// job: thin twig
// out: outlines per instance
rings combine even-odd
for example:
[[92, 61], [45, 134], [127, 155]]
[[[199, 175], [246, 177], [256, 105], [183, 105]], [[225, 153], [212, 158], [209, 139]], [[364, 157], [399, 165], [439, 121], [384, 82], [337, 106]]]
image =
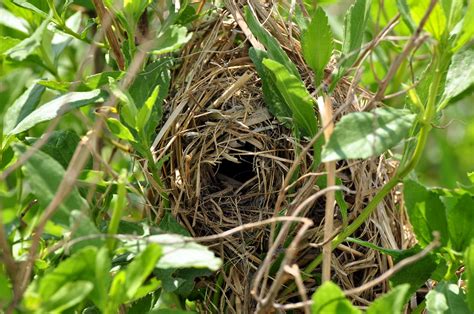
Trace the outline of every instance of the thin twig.
[[[346, 296], [354, 295], [358, 294], [387, 280], [395, 274], [404, 268], [422, 259], [428, 255], [432, 251], [440, 245], [440, 234], [437, 232], [433, 232], [434, 240], [420, 252], [414, 255], [404, 259], [398, 263], [393, 267], [380, 276], [369, 282], [359, 287], [343, 291]], [[313, 304], [312, 300], [305, 301], [291, 304], [272, 304], [276, 309], [287, 310], [292, 310], [302, 308], [304, 308]]]
[[431, 0], [430, 4], [413, 36], [411, 37], [409, 41], [405, 46], [402, 52], [397, 57], [393, 62], [387, 74], [380, 85], [375, 95], [372, 99], [363, 110], [368, 111], [372, 109], [377, 102], [383, 99], [385, 92], [393, 77], [397, 72], [400, 66], [406, 59], [410, 53], [417, 45], [418, 38], [419, 38], [424, 26], [426, 23], [438, 0]]

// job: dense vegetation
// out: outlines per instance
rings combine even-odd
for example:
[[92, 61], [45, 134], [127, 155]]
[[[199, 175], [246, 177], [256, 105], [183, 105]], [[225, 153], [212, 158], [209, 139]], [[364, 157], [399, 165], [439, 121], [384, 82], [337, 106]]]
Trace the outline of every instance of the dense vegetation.
[[[472, 157], [474, 143], [472, 97], [474, 82], [474, 0], [356, 0], [349, 4], [332, 1], [237, 1], [71, 0], [4, 0], [0, 7], [0, 309], [8, 313], [117, 313], [270, 312], [276, 309], [317, 313], [423, 313], [473, 313], [474, 309], [474, 179]], [[197, 129], [202, 131], [222, 120], [232, 121], [224, 107], [231, 97], [248, 97], [240, 88], [252, 79], [270, 116], [270, 124], [286, 137], [284, 151], [273, 159], [285, 165], [284, 178], [274, 184], [269, 218], [224, 228], [226, 215], [221, 213], [221, 221], [207, 221], [209, 229], [196, 230], [196, 213], [189, 214], [190, 220], [183, 219], [185, 202], [194, 202], [196, 183], [185, 189], [191, 155], [177, 158], [174, 143], [180, 137], [199, 138], [199, 132], [170, 133], [177, 116], [197, 115], [188, 128], [209, 116]], [[206, 101], [212, 105], [198, 115], [196, 111], [178, 112], [177, 96], [196, 76], [186, 59], [209, 49], [203, 64], [213, 65], [211, 49], [205, 45], [213, 25], [224, 25], [227, 41], [220, 48], [245, 54], [235, 60], [246, 63], [245, 72]], [[340, 249], [373, 251], [384, 257], [374, 278], [361, 276], [352, 289], [344, 289], [339, 280]], [[245, 260], [238, 251], [234, 262], [219, 244], [236, 233], [248, 244], [243, 232], [260, 227], [266, 242], [252, 258], [259, 268], [231, 278], [229, 269]], [[386, 220], [388, 228], [400, 230], [399, 247], [385, 247], [365, 234], [372, 216], [389, 203], [404, 221]], [[361, 202], [348, 200], [359, 180], [374, 181]], [[243, 304], [225, 288], [233, 283], [249, 298]], [[343, 169], [368, 173], [367, 177], [343, 178]], [[307, 209], [318, 199], [323, 219]], [[376, 287], [368, 301], [360, 293]], [[236, 65], [215, 65], [221, 72]], [[197, 199], [195, 210], [206, 210]], [[233, 125], [250, 128], [239, 120]]]

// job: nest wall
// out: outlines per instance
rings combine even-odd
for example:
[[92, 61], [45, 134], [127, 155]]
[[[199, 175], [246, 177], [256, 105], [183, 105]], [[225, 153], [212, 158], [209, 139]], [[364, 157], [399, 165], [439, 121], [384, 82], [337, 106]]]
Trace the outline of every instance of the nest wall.
[[[305, 142], [297, 140], [288, 128], [279, 123], [270, 113], [263, 99], [260, 79], [248, 55], [249, 41], [234, 17], [241, 9], [235, 5], [213, 13], [207, 21], [195, 26], [193, 38], [183, 49], [179, 67], [173, 72], [172, 95], [166, 102], [164, 123], [157, 138], [155, 153], [159, 158], [167, 156], [162, 168], [165, 184], [171, 203], [171, 212], [194, 237], [216, 235], [232, 228], [272, 217], [274, 213], [275, 203], [287, 173]], [[203, 304], [203, 310], [223, 312], [251, 312], [255, 304], [251, 291], [252, 279], [267, 252], [270, 238], [269, 225], [242, 231], [209, 244], [225, 262], [220, 274], [203, 280], [199, 284], [209, 286], [209, 301]], [[337, 176], [350, 193], [344, 192], [343, 197], [348, 205], [349, 221], [359, 213], [382, 185], [388, 181], [396, 166], [395, 162], [380, 157], [362, 161], [347, 161], [338, 163]], [[392, 266], [393, 262], [389, 257], [354, 243], [345, 242], [333, 252], [333, 279], [344, 289], [355, 288], [376, 277]], [[408, 236], [404, 228], [406, 217], [399, 204], [400, 196], [396, 190], [380, 204], [376, 211], [353, 236], [387, 248], [399, 249], [407, 247]], [[270, 8], [257, 1], [251, 1], [261, 21], [265, 21], [265, 27], [277, 38], [299, 69], [309, 90], [316, 90], [312, 83], [312, 75], [304, 64], [297, 38], [299, 31], [271, 17]], [[323, 235], [324, 197], [313, 204], [303, 215], [314, 220], [314, 227], [306, 233], [295, 263], [302, 269], [320, 253], [321, 249], [313, 244], [322, 242]], [[316, 182], [324, 168], [311, 172], [312, 155], [308, 154], [300, 165], [299, 178], [288, 194], [282, 208], [289, 210], [320, 189]], [[333, 96], [337, 118], [349, 112], [358, 111], [370, 94], [344, 78], [338, 86]], [[388, 289], [387, 284], [383, 284], [352, 297], [356, 304], [365, 305]], [[304, 285], [309, 296], [320, 284], [315, 280], [307, 280]], [[277, 302], [301, 301], [298, 295], [282, 295], [277, 296]], [[218, 275], [224, 280], [217, 291], [213, 290]], [[338, 213], [335, 224], [340, 226], [343, 222]]]

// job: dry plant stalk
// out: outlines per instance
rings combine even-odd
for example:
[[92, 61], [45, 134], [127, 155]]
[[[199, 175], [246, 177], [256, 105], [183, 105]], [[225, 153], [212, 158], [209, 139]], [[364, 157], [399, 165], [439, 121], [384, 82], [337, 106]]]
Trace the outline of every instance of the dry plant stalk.
[[[325, 212], [324, 235], [324, 241], [326, 242], [323, 247], [322, 278], [322, 282], [329, 281], [331, 277], [331, 264], [332, 246], [331, 239], [333, 235], [333, 226], [335, 195], [335, 190], [329, 190], [326, 195]], [[321, 119], [321, 123], [324, 128], [324, 135], [326, 143], [328, 142], [334, 130], [333, 109], [332, 103], [330, 97], [324, 94], [324, 98], [320, 96], [317, 101]], [[327, 174], [327, 187], [331, 187], [335, 185], [335, 177], [336, 165], [335, 161], [325, 162], [325, 166]]]

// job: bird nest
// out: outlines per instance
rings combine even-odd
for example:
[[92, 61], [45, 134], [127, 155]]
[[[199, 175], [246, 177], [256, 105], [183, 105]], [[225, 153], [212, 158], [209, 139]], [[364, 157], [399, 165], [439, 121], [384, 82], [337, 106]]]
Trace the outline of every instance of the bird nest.
[[[282, 191], [282, 185], [288, 172], [306, 143], [295, 138], [290, 130], [277, 121], [268, 110], [263, 98], [260, 79], [248, 54], [250, 44], [241, 20], [238, 24], [235, 17], [242, 13], [238, 7], [228, 7], [213, 14], [208, 20], [195, 25], [192, 39], [184, 47], [178, 67], [172, 75], [171, 95], [165, 105], [165, 118], [154, 147], [157, 158], [164, 161], [162, 168], [163, 183], [169, 196], [171, 214], [195, 237], [216, 236], [215, 240], [207, 244], [225, 261], [221, 271], [210, 278], [201, 279], [200, 285], [208, 287], [207, 301], [201, 305], [203, 310], [218, 312], [249, 312], [256, 306], [252, 292], [252, 281], [267, 254], [272, 237], [270, 225], [246, 226], [276, 216], [283, 216], [320, 189], [318, 178], [324, 173], [324, 166], [317, 170], [311, 169], [312, 152], [303, 157], [291, 187]], [[367, 160], [338, 162], [336, 175], [347, 189], [341, 194], [348, 206], [348, 221], [355, 217], [393, 173], [396, 164], [382, 157]], [[343, 290], [361, 286], [393, 266], [390, 257], [355, 243], [346, 242], [333, 251], [333, 279]], [[401, 249], [406, 247], [408, 241], [404, 229], [406, 218], [398, 203], [400, 192], [393, 192], [380, 203], [376, 211], [359, 229], [354, 236], [386, 248]], [[303, 61], [296, 28], [289, 30], [287, 25], [273, 19], [265, 7], [257, 1], [252, 1], [254, 8], [270, 33], [279, 41], [298, 68], [309, 90], [316, 90], [312, 83], [312, 76]], [[321, 249], [313, 244], [323, 241], [324, 196], [312, 204], [303, 214], [314, 221], [313, 227], [305, 232], [294, 262], [302, 270], [321, 253]], [[370, 94], [353, 86], [349, 80], [341, 80], [333, 96], [336, 118], [359, 109]], [[385, 283], [351, 296], [355, 303], [364, 306], [388, 288]], [[301, 293], [285, 294], [283, 286], [275, 298], [276, 302], [301, 301]], [[305, 291], [309, 297], [320, 283], [317, 279], [304, 281]], [[286, 193], [280, 212], [275, 213], [275, 204], [280, 193]], [[221, 237], [224, 232], [240, 226], [244, 226], [237, 232]], [[343, 224], [339, 212], [335, 220], [336, 225]], [[270, 270], [265, 283], [270, 284], [272, 280]], [[285, 254], [284, 244], [277, 253]], [[297, 233], [295, 227], [288, 237]], [[294, 280], [289, 276], [287, 286]]]

